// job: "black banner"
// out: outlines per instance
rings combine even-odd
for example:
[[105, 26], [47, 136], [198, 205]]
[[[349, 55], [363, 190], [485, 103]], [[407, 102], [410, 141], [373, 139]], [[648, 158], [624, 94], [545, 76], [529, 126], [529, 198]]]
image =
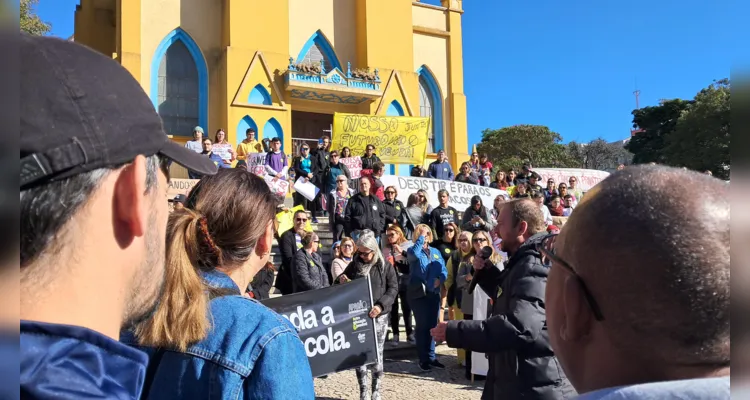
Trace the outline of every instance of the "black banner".
[[372, 305], [370, 283], [369, 278], [355, 280], [345, 284], [297, 294], [281, 296], [261, 302], [287, 319], [297, 328], [309, 360], [313, 376], [317, 377], [377, 362], [378, 357], [374, 322], [368, 315]]

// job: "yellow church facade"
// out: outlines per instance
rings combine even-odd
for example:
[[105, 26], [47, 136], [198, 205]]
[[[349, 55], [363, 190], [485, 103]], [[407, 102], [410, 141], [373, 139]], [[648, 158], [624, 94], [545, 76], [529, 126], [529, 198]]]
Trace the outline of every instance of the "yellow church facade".
[[[300, 144], [307, 142], [312, 148], [322, 135], [331, 135], [334, 112], [400, 116], [426, 116], [431, 118], [428, 164], [439, 149], [444, 149], [454, 166], [468, 157], [466, 101], [463, 88], [462, 19], [462, 0], [441, 0], [440, 6], [405, 0], [82, 0], [76, 10], [74, 40], [115, 58], [135, 77], [149, 95], [163, 120], [165, 129], [178, 142], [191, 139], [193, 126], [201, 126], [210, 139], [218, 129], [223, 129], [233, 145], [243, 141], [247, 128], [254, 128], [259, 139], [280, 137], [285, 154], [296, 155]], [[408, 166], [396, 166], [390, 172], [408, 175]]]

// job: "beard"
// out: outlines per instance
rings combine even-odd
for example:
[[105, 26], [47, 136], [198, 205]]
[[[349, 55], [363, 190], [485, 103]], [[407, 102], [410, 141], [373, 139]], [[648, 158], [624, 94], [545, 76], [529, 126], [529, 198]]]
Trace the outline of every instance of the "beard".
[[128, 297], [129, 301], [124, 317], [124, 326], [133, 326], [149, 318], [156, 309], [165, 283], [165, 238], [158, 226], [158, 218], [156, 207], [152, 205], [148, 220], [148, 227], [144, 236], [145, 246], [145, 256], [133, 278]]

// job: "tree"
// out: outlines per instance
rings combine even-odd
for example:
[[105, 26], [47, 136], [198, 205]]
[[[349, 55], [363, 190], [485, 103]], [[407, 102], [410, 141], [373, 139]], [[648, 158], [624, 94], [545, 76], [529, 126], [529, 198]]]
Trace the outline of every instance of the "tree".
[[727, 78], [713, 83], [699, 92], [690, 106], [682, 112], [676, 124], [674, 132], [665, 139], [664, 159], [667, 163], [674, 166], [681, 166], [700, 171], [711, 170], [714, 175], [723, 179], [729, 179], [730, 152], [730, 83]]
[[46, 35], [51, 29], [51, 25], [41, 20], [36, 13], [35, 8], [39, 0], [20, 0], [20, 31], [33, 35]]
[[633, 154], [633, 163], [647, 163], [651, 162], [666, 163], [664, 151], [666, 144], [666, 138], [674, 132], [678, 120], [683, 112], [687, 109], [691, 102], [679, 99], [665, 100], [658, 106], [645, 107], [633, 111], [633, 127], [644, 130], [632, 137], [630, 141], [625, 148]]
[[505, 170], [509, 168], [518, 168], [524, 163], [528, 162], [534, 167], [542, 168], [547, 167], [569, 167], [572, 163], [575, 167], [575, 161], [570, 156], [565, 145], [561, 144], [562, 138], [560, 134], [552, 131], [547, 126], [533, 125], [516, 125], [495, 130], [485, 129], [482, 134], [482, 139], [477, 148], [480, 153], [486, 153], [496, 166]]

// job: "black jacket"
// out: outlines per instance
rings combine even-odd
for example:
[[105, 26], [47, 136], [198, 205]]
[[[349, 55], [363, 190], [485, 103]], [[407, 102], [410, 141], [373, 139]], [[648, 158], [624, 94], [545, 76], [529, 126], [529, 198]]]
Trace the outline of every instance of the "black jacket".
[[489, 361], [489, 369], [482, 399], [536, 399], [545, 400], [574, 398], [575, 391], [567, 379], [550, 345], [547, 329], [544, 296], [548, 272], [548, 268], [542, 264], [541, 255], [535, 247], [546, 234], [540, 233], [529, 238], [509, 260], [505, 270], [501, 272], [493, 266], [487, 266], [476, 273], [470, 287], [471, 292], [477, 284], [493, 299], [491, 316], [483, 321], [449, 321], [445, 339], [450, 347], [466, 349], [472, 351], [487, 353]]
[[385, 229], [391, 224], [399, 224], [399, 220], [401, 216], [401, 214], [406, 208], [400, 200], [396, 199], [393, 201], [384, 200], [383, 204], [385, 208]]
[[360, 230], [369, 229], [378, 234], [383, 231], [385, 220], [385, 209], [381, 201], [375, 195], [363, 196], [362, 193], [357, 193], [349, 199], [345, 214], [345, 218], [348, 223], [347, 235], [350, 236], [352, 232]]
[[293, 293], [292, 272], [292, 266], [295, 254], [298, 250], [296, 242], [295, 233], [293, 229], [289, 229], [280, 236], [278, 243], [279, 250], [281, 254], [281, 265], [278, 271], [278, 275], [274, 286], [284, 295]]
[[296, 293], [324, 288], [329, 286], [329, 278], [319, 253], [310, 254], [302, 248], [295, 255], [292, 272], [293, 284], [293, 291]]
[[329, 151], [322, 149], [318, 148], [318, 149], [311, 150], [312, 170], [314, 175], [323, 175], [327, 169], [329, 165], [330, 159], [330, 155]]
[[[382, 310], [381, 315], [390, 312], [393, 303], [398, 293], [399, 286], [398, 279], [395, 269], [391, 264], [386, 261], [382, 260], [370, 268], [369, 274], [373, 301], [373, 305], [379, 305]], [[360, 275], [359, 272], [362, 261], [356, 256], [355, 259], [348, 265], [343, 274], [351, 280], [364, 277], [364, 275]]]
[[253, 297], [258, 300], [264, 300], [270, 298], [270, 290], [273, 284], [275, 272], [273, 268], [263, 267], [255, 276], [248, 288], [248, 291], [252, 293]]
[[381, 161], [377, 155], [373, 153], [372, 157], [368, 157], [364, 155], [361, 156], [362, 165], [362, 169], [367, 170], [371, 170], [376, 162], [381, 162]]

